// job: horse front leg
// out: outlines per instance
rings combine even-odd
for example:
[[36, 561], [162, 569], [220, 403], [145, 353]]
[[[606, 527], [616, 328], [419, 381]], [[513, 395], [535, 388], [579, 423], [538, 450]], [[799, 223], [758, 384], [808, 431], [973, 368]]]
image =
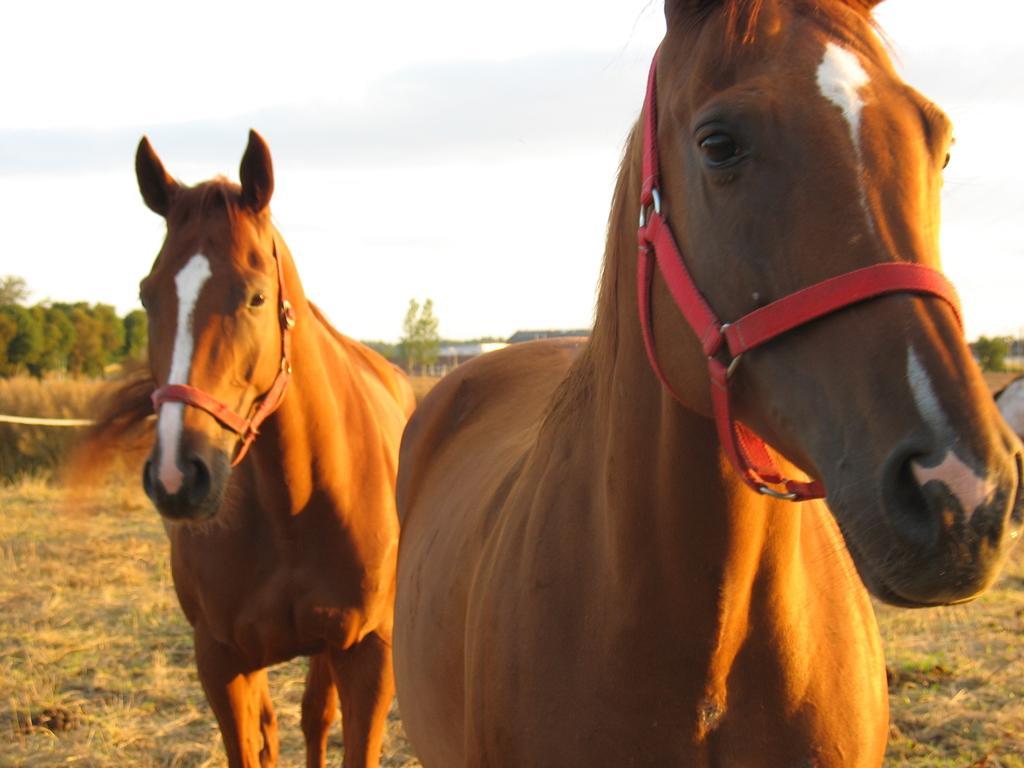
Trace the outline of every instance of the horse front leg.
[[301, 723], [306, 745], [306, 760], [307, 768], [323, 768], [326, 764], [326, 750], [329, 728], [337, 716], [339, 700], [327, 652], [309, 657], [309, 666], [301, 711]]
[[330, 650], [330, 659], [341, 702], [343, 723], [344, 751], [343, 768], [378, 768], [387, 716], [394, 694], [394, 688], [391, 646], [375, 633], [371, 633], [360, 642], [346, 650]]
[[234, 650], [217, 642], [200, 622], [195, 628], [195, 653], [198, 672], [204, 691], [218, 722], [226, 752], [229, 768], [270, 768], [276, 764], [278, 752], [277, 726], [270, 698], [265, 670], [249, 668]]

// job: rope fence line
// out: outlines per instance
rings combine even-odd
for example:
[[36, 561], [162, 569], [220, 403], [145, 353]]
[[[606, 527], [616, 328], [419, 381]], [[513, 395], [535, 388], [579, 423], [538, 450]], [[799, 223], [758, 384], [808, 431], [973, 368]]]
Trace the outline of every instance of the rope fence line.
[[91, 419], [76, 419], [46, 418], [28, 417], [0, 414], [0, 423], [4, 423], [20, 425], [60, 427], [83, 427], [95, 425], [96, 421]]

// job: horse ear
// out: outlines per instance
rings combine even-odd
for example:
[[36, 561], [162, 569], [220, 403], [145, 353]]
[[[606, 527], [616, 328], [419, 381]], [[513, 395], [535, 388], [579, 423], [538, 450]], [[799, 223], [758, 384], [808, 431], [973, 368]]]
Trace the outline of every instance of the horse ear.
[[173, 198], [178, 189], [178, 185], [165, 170], [163, 165], [153, 149], [147, 137], [143, 136], [138, 146], [135, 161], [136, 173], [140, 191], [146, 205], [153, 211], [162, 216], [166, 216]]
[[264, 139], [254, 130], [250, 130], [248, 144], [240, 165], [240, 177], [242, 189], [242, 201], [245, 206], [258, 213], [265, 209], [270, 201], [274, 188], [273, 172], [270, 151]]

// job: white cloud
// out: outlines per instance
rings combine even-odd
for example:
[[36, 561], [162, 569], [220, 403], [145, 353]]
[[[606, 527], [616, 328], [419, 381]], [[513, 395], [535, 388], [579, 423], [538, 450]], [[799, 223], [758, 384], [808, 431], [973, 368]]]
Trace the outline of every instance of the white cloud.
[[[234, 176], [249, 126], [262, 130], [272, 145], [278, 182], [273, 208], [311, 293], [348, 334], [394, 339], [409, 297], [433, 296], [446, 335], [506, 334], [522, 326], [586, 326], [590, 320], [607, 215], [622, 140], [642, 101], [643, 77], [663, 27], [661, 3], [527, 0], [511, 5], [452, 0], [431, 4], [214, 3], [186, 0], [173, 6], [114, 2], [4, 5], [0, 11], [0, 91], [0, 210], [7, 212], [0, 273], [22, 273], [41, 298], [102, 300], [128, 308], [160, 242], [161, 223], [138, 200], [131, 160], [140, 134], [147, 131], [171, 172], [192, 183], [221, 172]], [[943, 106], [956, 122], [958, 142], [947, 178], [944, 235], [945, 264], [962, 291], [970, 334], [1015, 331], [1024, 321], [1017, 297], [1024, 246], [1017, 186], [1024, 160], [1013, 151], [1013, 127], [1023, 119], [1024, 85], [1015, 73], [1022, 49], [1005, 3], [930, 1], [890, 0], [879, 11], [909, 81]]]

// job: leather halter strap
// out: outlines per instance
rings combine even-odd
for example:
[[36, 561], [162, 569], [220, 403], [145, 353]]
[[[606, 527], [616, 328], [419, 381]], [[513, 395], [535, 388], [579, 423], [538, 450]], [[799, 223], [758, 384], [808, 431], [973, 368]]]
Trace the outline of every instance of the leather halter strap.
[[210, 414], [221, 424], [242, 438], [232, 463], [234, 467], [242, 461], [259, 432], [259, 427], [281, 405], [292, 372], [291, 355], [291, 333], [297, 320], [289, 298], [283, 272], [283, 266], [277, 250], [275, 238], [273, 248], [278, 281], [279, 297], [279, 318], [281, 330], [281, 360], [279, 369], [274, 381], [251, 417], [245, 418], [211, 395], [195, 387], [185, 384], [169, 384], [155, 390], [151, 397], [155, 411], [159, 412], [160, 405], [169, 402], [179, 402], [196, 407]]
[[653, 371], [671, 395], [682, 403], [659, 365], [654, 338], [651, 297], [655, 264], [676, 305], [699, 339], [708, 364], [714, 417], [722, 448], [747, 485], [762, 494], [793, 501], [823, 498], [826, 490], [820, 480], [794, 480], [783, 477], [764, 441], [751, 429], [733, 418], [729, 382], [743, 353], [756, 348], [792, 330], [857, 303], [894, 293], [912, 293], [939, 298], [949, 305], [960, 323], [959, 303], [955, 289], [940, 271], [915, 263], [881, 263], [836, 276], [797, 291], [726, 324], [720, 320], [694, 282], [661, 208], [660, 175], [657, 137], [656, 72], [658, 57], [655, 53], [648, 80], [643, 127], [643, 159], [638, 267], [638, 307], [645, 348]]

